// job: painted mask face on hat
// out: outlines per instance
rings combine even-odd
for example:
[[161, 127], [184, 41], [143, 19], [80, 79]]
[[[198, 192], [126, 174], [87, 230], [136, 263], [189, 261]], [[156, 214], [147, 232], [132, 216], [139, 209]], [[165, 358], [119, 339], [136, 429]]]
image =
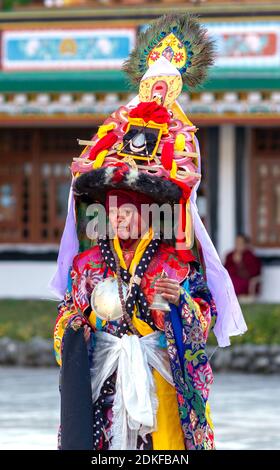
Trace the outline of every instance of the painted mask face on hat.
[[181, 93], [183, 84], [180, 72], [163, 56], [150, 66], [148, 70], [141, 79], [139, 91], [139, 97], [141, 102], [155, 101], [160, 104], [166, 107], [171, 107], [180, 94]]

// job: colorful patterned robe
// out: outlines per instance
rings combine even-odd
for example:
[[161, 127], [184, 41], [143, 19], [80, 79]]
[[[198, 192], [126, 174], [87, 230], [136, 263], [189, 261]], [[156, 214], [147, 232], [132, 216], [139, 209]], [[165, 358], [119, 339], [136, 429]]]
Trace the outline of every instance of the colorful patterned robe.
[[[179, 307], [170, 304], [171, 312], [153, 311], [153, 318], [156, 329], [162, 331], [161, 346], [167, 348], [175, 388], [169, 384], [154, 370], [154, 377], [159, 396], [158, 424], [159, 430], [153, 433], [144, 442], [139, 438], [138, 449], [210, 450], [215, 448], [213, 431], [208, 400], [210, 386], [213, 381], [213, 375], [205, 349], [212, 317], [216, 316], [215, 304], [205, 281], [199, 270], [198, 262], [182, 262], [174, 249], [162, 242], [158, 251], [150, 262], [141, 282], [141, 288], [150, 304], [153, 300], [155, 292], [154, 283], [159, 278], [166, 263], [177, 272], [177, 278], [182, 286]], [[88, 376], [94, 352], [94, 330], [102, 330], [114, 335], [119, 321], [106, 322], [97, 318], [94, 312], [90, 312], [90, 296], [95, 285], [106, 276], [114, 276], [103, 260], [98, 245], [77, 255], [74, 259], [69, 279], [69, 285], [63, 301], [59, 305], [54, 334], [54, 343], [57, 362], [62, 368], [62, 408], [64, 395], [66, 404], [62, 412], [62, 433], [70, 433], [79, 426], [79, 430], [76, 434], [77, 442], [83, 433], [88, 434], [87, 438], [76, 445], [74, 438], [63, 448], [85, 448], [103, 450], [109, 448], [112, 419], [112, 405], [114, 394], [115, 373], [102, 387], [99, 399], [86, 408], [84, 401], [89, 400], [89, 393], [82, 403], [83, 409], [79, 411], [80, 392], [76, 391], [75, 400], [71, 393], [70, 387], [77, 388], [78, 378], [73, 377], [74, 372], [81, 376], [83, 369]], [[85, 356], [83, 335], [80, 334], [80, 345], [73, 347], [79, 356], [74, 357], [71, 342], [75, 342], [81, 324], [89, 324], [92, 328], [91, 338], [87, 346], [87, 360]], [[141, 322], [142, 335], [154, 331], [138, 317], [138, 326]], [[79, 421], [79, 412], [86, 417]], [[71, 417], [76, 413], [76, 417], [71, 425]], [[68, 331], [68, 345], [64, 347]], [[83, 356], [83, 365], [77, 365]], [[82, 388], [88, 387], [88, 380]], [[64, 441], [69, 442], [67, 435]]]

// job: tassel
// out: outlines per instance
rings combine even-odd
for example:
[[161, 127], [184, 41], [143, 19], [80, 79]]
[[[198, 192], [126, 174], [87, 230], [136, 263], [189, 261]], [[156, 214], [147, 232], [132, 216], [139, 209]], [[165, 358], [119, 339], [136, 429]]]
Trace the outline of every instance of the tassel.
[[104, 136], [108, 134], [108, 132], [112, 130], [116, 127], [115, 124], [116, 123], [112, 123], [105, 125], [101, 125], [98, 130], [97, 135], [99, 139], [103, 138]]
[[101, 151], [110, 149], [116, 142], [118, 139], [117, 135], [112, 131], [111, 130], [108, 134], [101, 138], [91, 150], [88, 158], [91, 160], [95, 160], [96, 157]]
[[183, 151], [185, 148], [185, 136], [183, 134], [179, 133], [176, 137], [175, 141], [174, 148], [176, 151]]
[[169, 171], [173, 170], [172, 169], [172, 165], [174, 152], [174, 144], [170, 142], [165, 142], [162, 149], [161, 158], [161, 162], [165, 169]]
[[194, 234], [192, 218], [191, 211], [190, 202], [189, 198], [186, 202], [185, 209], [185, 233], [186, 249], [191, 249], [193, 245], [194, 239]]
[[172, 163], [172, 168], [170, 172], [170, 177], [175, 179], [177, 174], [177, 164], [175, 160], [173, 160]]
[[92, 166], [93, 169], [96, 169], [101, 167], [102, 166], [106, 156], [108, 154], [108, 150], [102, 150], [97, 156]]

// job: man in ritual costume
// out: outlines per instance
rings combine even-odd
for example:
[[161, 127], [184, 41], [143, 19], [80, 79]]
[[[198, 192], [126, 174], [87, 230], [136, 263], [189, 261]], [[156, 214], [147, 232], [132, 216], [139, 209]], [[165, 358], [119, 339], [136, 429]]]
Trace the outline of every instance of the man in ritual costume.
[[[91, 141], [80, 141], [85, 148], [80, 157], [74, 159], [71, 167], [73, 178], [69, 198], [68, 213], [59, 253], [57, 271], [51, 282], [51, 287], [61, 299], [54, 334], [54, 344], [57, 361], [60, 366], [61, 420], [59, 449], [124, 450], [138, 449], [169, 450], [208, 450], [216, 448], [208, 398], [213, 376], [205, 345], [211, 328], [215, 333], [219, 347], [229, 346], [229, 336], [245, 333], [246, 326], [228, 273], [222, 265], [197, 211], [196, 194], [200, 179], [200, 159], [196, 128], [187, 117], [176, 100], [184, 83], [193, 88], [204, 80], [208, 66], [213, 63], [213, 43], [194, 16], [174, 14], [161, 17], [139, 36], [137, 44], [124, 66], [124, 70], [139, 89], [138, 95], [107, 118]], [[165, 213], [154, 211], [158, 207]]]

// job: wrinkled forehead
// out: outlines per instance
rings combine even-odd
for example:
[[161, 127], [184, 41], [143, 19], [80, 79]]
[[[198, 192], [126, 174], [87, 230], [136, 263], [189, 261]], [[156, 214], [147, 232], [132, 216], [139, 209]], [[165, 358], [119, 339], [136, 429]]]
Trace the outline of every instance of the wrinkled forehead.
[[128, 202], [120, 205], [115, 203], [109, 205], [109, 212], [111, 213], [115, 212], [122, 213], [127, 213], [138, 212], [138, 208], [132, 203], [128, 203]]

